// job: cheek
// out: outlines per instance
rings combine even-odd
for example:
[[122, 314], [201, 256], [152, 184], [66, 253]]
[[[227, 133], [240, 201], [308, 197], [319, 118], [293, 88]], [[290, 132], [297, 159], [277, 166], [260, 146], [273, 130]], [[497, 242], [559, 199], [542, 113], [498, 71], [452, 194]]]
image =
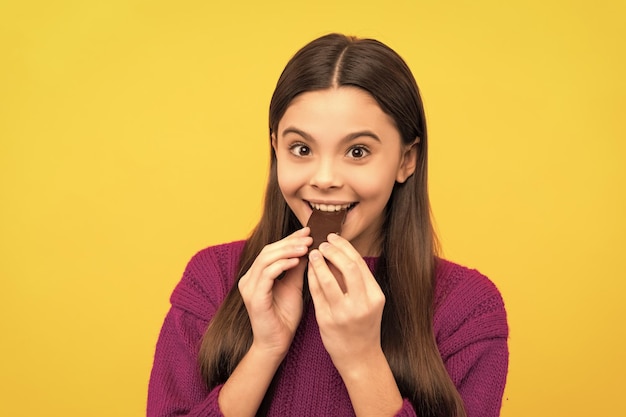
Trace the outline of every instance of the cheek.
[[361, 196], [361, 198], [372, 200], [380, 201], [384, 200], [385, 204], [388, 199], [395, 184], [395, 175], [391, 176], [391, 175], [382, 176], [379, 171], [378, 173], [362, 177], [358, 181], [353, 183], [355, 188]]
[[291, 194], [295, 193], [301, 185], [301, 181], [299, 171], [294, 169], [287, 164], [278, 162], [277, 169], [277, 177], [279, 186], [283, 194], [287, 197]]

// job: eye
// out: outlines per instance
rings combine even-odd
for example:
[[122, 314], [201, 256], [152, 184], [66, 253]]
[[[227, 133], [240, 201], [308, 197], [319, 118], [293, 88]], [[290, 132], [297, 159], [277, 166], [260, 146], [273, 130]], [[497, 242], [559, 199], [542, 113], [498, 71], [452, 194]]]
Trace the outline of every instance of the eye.
[[310, 148], [307, 145], [299, 143], [294, 143], [296, 144], [292, 144], [289, 148], [289, 151], [294, 155], [300, 157], [308, 156], [311, 152]]
[[359, 145], [353, 147], [349, 149], [347, 154], [349, 158], [356, 159], [361, 159], [369, 155], [369, 150], [365, 147], [361, 145]]

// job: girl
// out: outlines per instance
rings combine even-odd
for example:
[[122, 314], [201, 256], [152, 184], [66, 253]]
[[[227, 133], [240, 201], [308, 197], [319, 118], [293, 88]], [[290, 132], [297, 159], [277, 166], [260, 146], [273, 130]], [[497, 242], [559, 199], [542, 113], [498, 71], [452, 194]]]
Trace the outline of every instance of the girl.
[[[309, 43], [290, 60], [279, 79], [270, 104], [271, 167], [262, 218], [248, 240], [206, 248], [193, 257], [171, 298], [172, 306], [166, 318], [157, 345], [148, 396], [148, 416], [354, 416], [487, 417], [499, 415], [508, 364], [506, 313], [499, 293], [492, 283], [479, 273], [438, 258], [427, 191], [427, 138], [423, 107], [415, 80], [401, 57], [378, 41], [332, 34]], [[309, 250], [312, 240], [307, 222], [313, 210], [347, 210], [341, 234], [330, 234], [318, 249]]]

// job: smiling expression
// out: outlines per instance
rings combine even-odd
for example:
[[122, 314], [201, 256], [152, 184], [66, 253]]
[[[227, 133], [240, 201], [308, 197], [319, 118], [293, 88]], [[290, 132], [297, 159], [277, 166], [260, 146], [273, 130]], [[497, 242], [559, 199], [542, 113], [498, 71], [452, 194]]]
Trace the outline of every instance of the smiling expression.
[[282, 193], [287, 203], [302, 225], [306, 224], [314, 209], [328, 210], [349, 209], [341, 235], [348, 240], [362, 256], [378, 255], [380, 250], [378, 242], [383, 222], [384, 210], [396, 182], [403, 182], [415, 171], [416, 147], [403, 145], [399, 133], [392, 118], [383, 111], [373, 97], [363, 90], [355, 87], [340, 87], [303, 93], [294, 99], [279, 122], [277, 132], [272, 138], [272, 145], [276, 154], [278, 181]]

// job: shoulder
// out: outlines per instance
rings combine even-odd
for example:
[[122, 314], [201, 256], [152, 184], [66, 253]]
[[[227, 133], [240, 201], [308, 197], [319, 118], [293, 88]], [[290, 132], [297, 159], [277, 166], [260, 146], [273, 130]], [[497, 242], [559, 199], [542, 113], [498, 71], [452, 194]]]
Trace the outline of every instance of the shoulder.
[[181, 279], [174, 290], [170, 299], [172, 306], [180, 308], [206, 320], [210, 319], [212, 315], [234, 284], [239, 265], [239, 259], [245, 245], [245, 241], [237, 241], [208, 247], [197, 252], [188, 263]]
[[478, 298], [482, 300], [489, 299], [497, 303], [499, 299], [501, 305], [501, 294], [493, 282], [488, 278], [477, 270], [468, 268], [444, 259], [438, 259], [437, 262], [434, 300], [436, 308], [441, 306], [447, 302], [453, 301], [456, 303], [465, 301], [474, 304], [472, 301]]
[[[442, 355], [454, 352], [446, 352], [446, 347], [455, 350], [460, 344], [471, 343], [484, 339], [508, 337], [508, 328], [504, 303], [501, 293], [492, 281], [477, 270], [468, 268], [440, 258], [437, 263], [434, 302], [434, 316], [433, 323], [438, 345], [443, 348]], [[447, 346], [447, 342], [453, 341], [453, 346]]]

